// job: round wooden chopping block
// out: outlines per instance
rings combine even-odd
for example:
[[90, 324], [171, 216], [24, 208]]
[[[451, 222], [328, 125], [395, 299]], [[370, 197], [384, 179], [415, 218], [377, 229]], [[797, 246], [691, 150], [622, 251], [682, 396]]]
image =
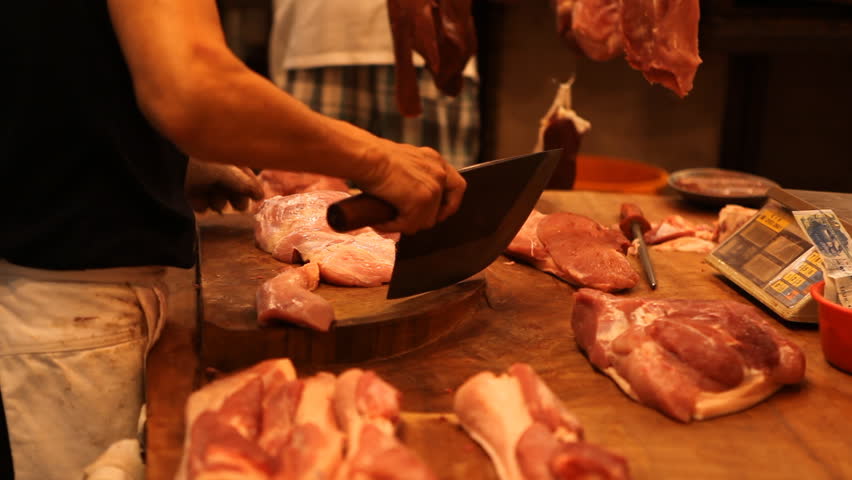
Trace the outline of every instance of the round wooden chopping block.
[[296, 364], [324, 365], [328, 364], [362, 362], [394, 356], [413, 350], [445, 335], [456, 325], [475, 313], [482, 306], [485, 281], [484, 276], [476, 276], [452, 286], [415, 296], [390, 300], [386, 299], [388, 285], [372, 288], [344, 287], [322, 284], [315, 292], [330, 301], [335, 311], [336, 320], [327, 333], [293, 325], [258, 327], [256, 318], [255, 295], [260, 284], [292, 266], [278, 261], [255, 246], [253, 232], [253, 219], [248, 215], [233, 214], [219, 217], [207, 217], [201, 221], [199, 314], [200, 320], [200, 355], [203, 366], [229, 372], [269, 358], [288, 357]]

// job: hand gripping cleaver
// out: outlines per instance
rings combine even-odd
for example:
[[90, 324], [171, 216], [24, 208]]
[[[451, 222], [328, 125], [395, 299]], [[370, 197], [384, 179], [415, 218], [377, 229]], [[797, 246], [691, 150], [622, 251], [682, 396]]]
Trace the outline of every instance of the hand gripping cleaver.
[[[387, 295], [389, 299], [405, 297], [452, 285], [481, 271], [489, 265], [503, 252], [520, 229], [535, 205], [560, 160], [561, 148], [542, 152], [491, 161], [470, 166], [458, 170], [468, 183], [461, 205], [456, 213], [432, 228], [412, 235], [402, 235], [398, 243], [394, 267]], [[331, 205], [328, 210], [328, 224], [337, 231], [347, 231], [388, 221], [398, 214], [391, 205], [380, 199], [366, 194], [359, 194]]]

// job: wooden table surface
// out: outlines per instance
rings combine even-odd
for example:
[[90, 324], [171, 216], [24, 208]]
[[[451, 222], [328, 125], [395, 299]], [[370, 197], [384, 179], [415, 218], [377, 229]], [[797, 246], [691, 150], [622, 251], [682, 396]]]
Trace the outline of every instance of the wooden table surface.
[[[584, 425], [588, 440], [626, 456], [634, 479], [804, 479], [852, 479], [852, 377], [827, 365], [820, 350], [818, 331], [808, 326], [777, 324], [777, 329], [804, 349], [807, 359], [806, 379], [800, 386], [787, 387], [760, 404], [741, 413], [683, 425], [628, 399], [609, 378], [595, 371], [576, 347], [570, 325], [573, 288], [549, 275], [500, 256], [486, 271], [486, 295], [478, 311], [446, 336], [405, 355], [356, 365], [374, 370], [403, 392], [403, 421], [401, 435], [406, 443], [419, 452], [443, 479], [497, 479], [485, 454], [442, 413], [450, 412], [453, 390], [470, 376], [482, 370], [502, 371], [515, 362], [529, 362]], [[183, 434], [183, 405], [189, 393], [203, 383], [204, 367], [197, 355], [193, 280], [188, 273], [173, 279], [179, 296], [172, 306], [172, 317], [148, 363], [148, 479], [173, 478], [180, 457]], [[704, 262], [701, 253], [651, 252], [660, 286], [652, 292], [643, 280], [625, 296], [732, 299], [751, 301]], [[615, 224], [621, 202], [628, 201], [638, 204], [652, 222], [674, 212], [693, 220], [711, 222], [716, 212], [693, 209], [673, 197], [576, 191], [566, 192], [548, 191], [537, 205], [542, 212], [569, 211], [587, 215], [602, 223]], [[322, 367], [336, 373], [355, 365], [343, 364]], [[299, 374], [307, 376], [320, 368], [303, 364]]]

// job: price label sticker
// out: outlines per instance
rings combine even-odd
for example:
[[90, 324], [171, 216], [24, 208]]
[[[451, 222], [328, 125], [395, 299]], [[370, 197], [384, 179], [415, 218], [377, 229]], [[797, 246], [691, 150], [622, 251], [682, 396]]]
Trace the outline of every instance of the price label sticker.
[[771, 285], [772, 289], [781, 294], [782, 294], [789, 288], [788, 284], [780, 280], [775, 282]]
[[823, 261], [821, 256], [818, 251], [815, 249], [810, 253], [807, 258], [808, 261], [820, 267], [823, 265]]
[[807, 277], [811, 277], [818, 273], [818, 269], [812, 265], [808, 263], [803, 263], [798, 267], [798, 272]]
[[785, 274], [783, 278], [792, 285], [796, 287], [800, 287], [805, 281], [805, 278], [792, 271]]
[[777, 211], [769, 209], [766, 209], [760, 213], [757, 219], [758, 222], [769, 228], [777, 233], [783, 230], [786, 226], [790, 224], [790, 220], [785, 217], [784, 215]]

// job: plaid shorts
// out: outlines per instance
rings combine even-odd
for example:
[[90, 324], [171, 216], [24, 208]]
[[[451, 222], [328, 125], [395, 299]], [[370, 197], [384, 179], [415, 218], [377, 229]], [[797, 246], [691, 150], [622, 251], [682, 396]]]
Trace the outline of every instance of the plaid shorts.
[[418, 118], [406, 118], [399, 113], [396, 104], [394, 82], [395, 74], [393, 65], [359, 65], [355, 66], [335, 66], [288, 71], [283, 89], [316, 111], [328, 116], [346, 121], [369, 131], [378, 136], [398, 142], [430, 147], [440, 152], [449, 163], [457, 168], [476, 163], [479, 150], [479, 133], [480, 123], [478, 101], [478, 83], [472, 79], [465, 77], [462, 92], [455, 98], [444, 95], [437, 90], [429, 72], [422, 68], [417, 69], [419, 87], [424, 113]]

